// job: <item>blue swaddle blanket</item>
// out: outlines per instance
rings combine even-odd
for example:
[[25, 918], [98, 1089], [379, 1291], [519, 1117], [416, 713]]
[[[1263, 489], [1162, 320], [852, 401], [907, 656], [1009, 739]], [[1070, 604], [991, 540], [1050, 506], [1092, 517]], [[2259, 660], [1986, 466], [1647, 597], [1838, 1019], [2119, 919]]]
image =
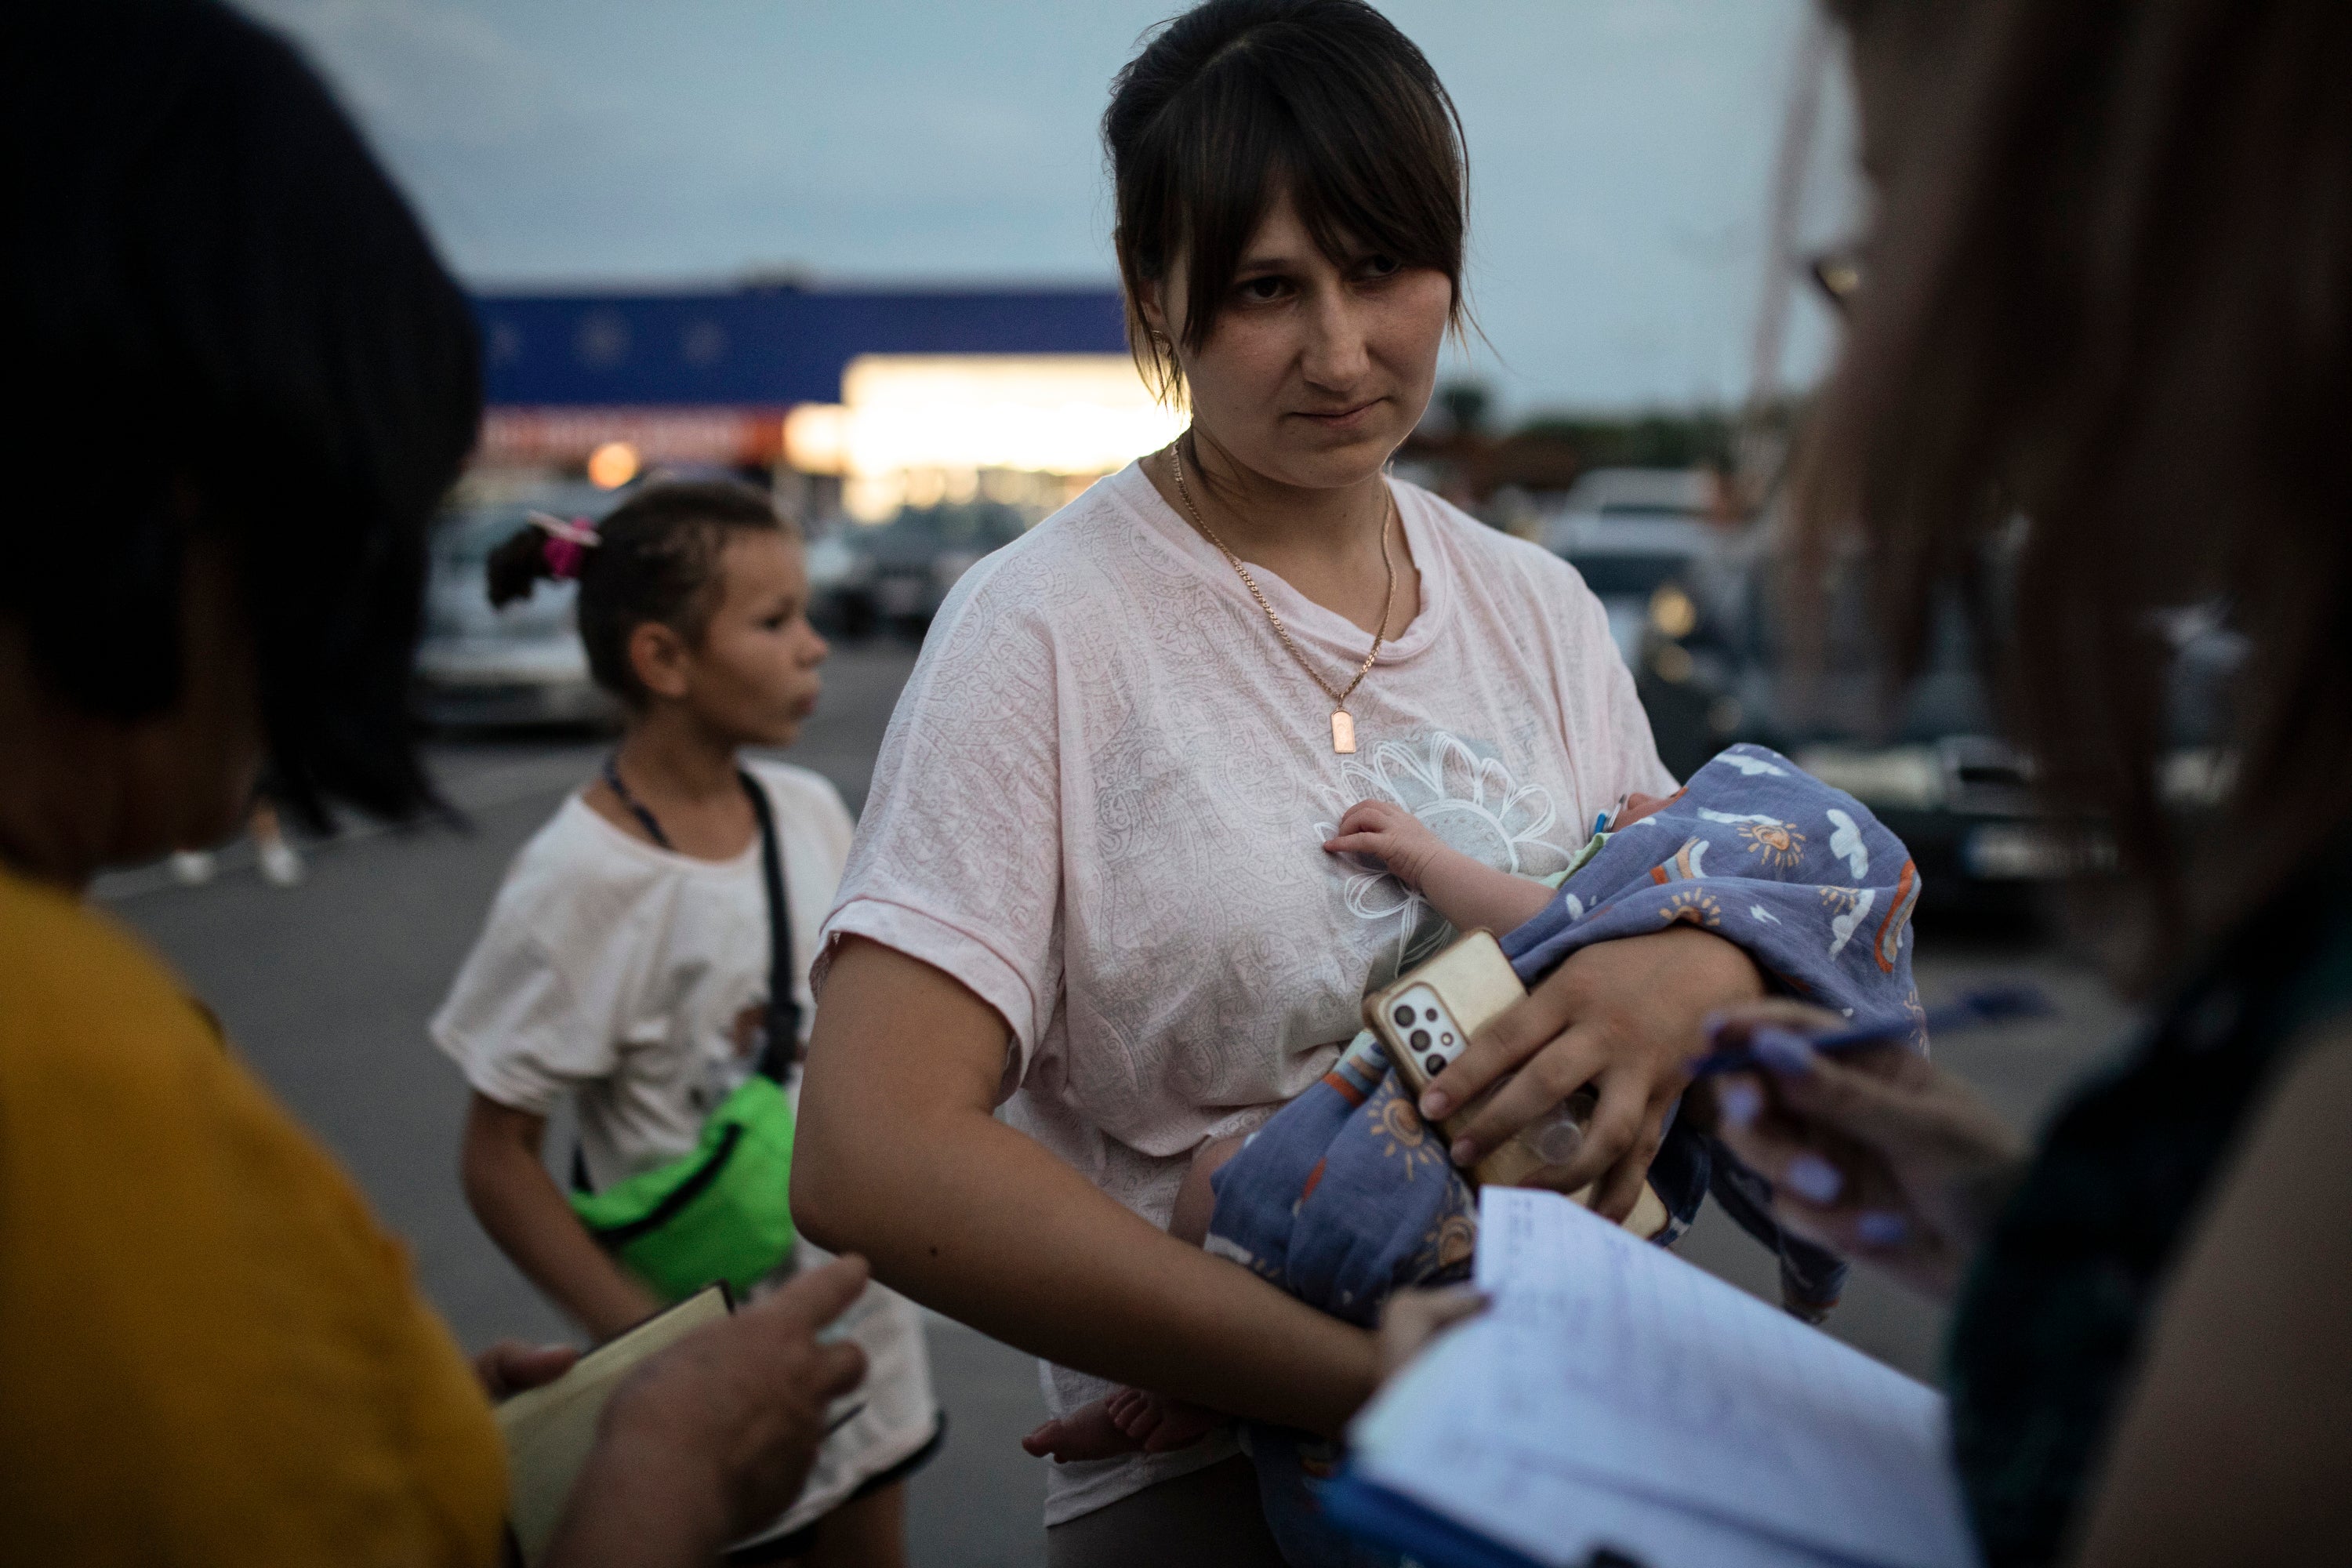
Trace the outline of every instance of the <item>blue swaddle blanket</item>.
[[[1690, 923], [1741, 945], [1781, 992], [1841, 1013], [1855, 1023], [1904, 1031], [1915, 1049], [1926, 1049], [1924, 1016], [1912, 979], [1909, 922], [1921, 883], [1905, 846], [1861, 805], [1762, 746], [1737, 745], [1709, 762], [1658, 812], [1588, 845], [1543, 911], [1500, 940], [1522, 982], [1531, 984], [1584, 945]], [[1396, 1288], [1467, 1278], [1475, 1239], [1475, 1205], [1468, 1184], [1447, 1159], [1443, 1134], [1424, 1125], [1370, 1032], [1359, 1035], [1326, 1076], [1280, 1110], [1213, 1177], [1215, 1205], [1206, 1246], [1336, 1317], [1369, 1326]], [[1648, 1176], [1674, 1219], [1659, 1241], [1677, 1239], [1710, 1190], [1736, 1221], [1779, 1255], [1784, 1294], [1792, 1304], [1823, 1310], [1837, 1300], [1847, 1269], [1836, 1256], [1781, 1232], [1769, 1216], [1769, 1187], [1714, 1142], [1672, 1119]], [[1243, 1440], [1254, 1455], [1267, 1522], [1294, 1568], [1374, 1568], [1395, 1559], [1339, 1535], [1316, 1510], [1309, 1486], [1333, 1456], [1306, 1435], [1247, 1424]]]

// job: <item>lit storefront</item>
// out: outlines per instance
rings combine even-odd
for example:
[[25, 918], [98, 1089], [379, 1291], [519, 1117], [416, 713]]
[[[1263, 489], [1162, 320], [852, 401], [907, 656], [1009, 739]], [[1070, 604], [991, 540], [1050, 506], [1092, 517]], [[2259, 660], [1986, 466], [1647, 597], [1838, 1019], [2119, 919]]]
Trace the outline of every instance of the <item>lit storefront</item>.
[[808, 510], [878, 521], [903, 506], [977, 498], [1045, 508], [1172, 437], [1182, 416], [1152, 400], [1127, 353], [1118, 295], [1108, 289], [900, 290], [762, 288], [708, 294], [479, 296], [488, 406], [477, 465], [484, 470], [579, 473], [609, 489], [661, 467], [765, 468]]

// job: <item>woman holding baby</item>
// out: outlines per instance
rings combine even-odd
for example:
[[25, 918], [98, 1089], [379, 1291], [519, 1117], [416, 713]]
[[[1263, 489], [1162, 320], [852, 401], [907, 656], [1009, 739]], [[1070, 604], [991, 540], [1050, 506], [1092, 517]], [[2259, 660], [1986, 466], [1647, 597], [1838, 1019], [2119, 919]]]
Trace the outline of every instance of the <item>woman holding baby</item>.
[[[880, 1277], [936, 1308], [1047, 1357], [1048, 1404], [1061, 1415], [1120, 1381], [1255, 1419], [1334, 1435], [1374, 1385], [1370, 1338], [1165, 1233], [1192, 1153], [1251, 1129], [1330, 1069], [1368, 988], [1433, 951], [1444, 929], [1404, 885], [1321, 847], [1358, 801], [1388, 800], [1490, 867], [1531, 878], [1564, 870], [1598, 814], [1672, 787], [1599, 604], [1568, 566], [1383, 472], [1429, 401], [1443, 339], [1462, 321], [1466, 172], [1454, 110], [1419, 50], [1360, 0], [1213, 0], [1164, 28], [1119, 77], [1104, 125], [1117, 182], [1118, 247], [1139, 362], [1192, 409], [1186, 437], [1108, 479], [966, 576], [941, 611], [893, 720], [826, 942], [793, 1178], [795, 1214], [815, 1240], [868, 1255]], [[1589, 1082], [1599, 1100], [1585, 1149], [1555, 1176], [1614, 1217], [1632, 1210], [1704, 1016], [1762, 991], [1747, 956], [1712, 933], [1684, 926], [1580, 952], [1436, 1082], [1423, 1110], [1443, 1115], [1511, 1067], [1520, 1075], [1477, 1116], [1458, 1155], [1476, 1156]], [[1275, 1562], [1248, 1471], [1227, 1436], [1054, 1469], [1047, 1501], [1050, 1562]]]

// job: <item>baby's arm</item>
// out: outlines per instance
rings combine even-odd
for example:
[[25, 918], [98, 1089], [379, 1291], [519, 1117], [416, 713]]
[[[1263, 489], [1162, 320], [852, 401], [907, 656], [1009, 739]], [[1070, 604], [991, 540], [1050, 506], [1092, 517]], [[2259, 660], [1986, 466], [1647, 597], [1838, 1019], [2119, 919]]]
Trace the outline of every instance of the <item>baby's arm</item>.
[[1328, 851], [1369, 856], [1380, 859], [1392, 875], [1421, 894], [1444, 918], [1459, 930], [1484, 928], [1501, 934], [1534, 917], [1550, 902], [1555, 892], [1544, 883], [1490, 868], [1446, 846], [1408, 809], [1385, 801], [1369, 800], [1358, 803], [1342, 817], [1335, 836], [1323, 846]]

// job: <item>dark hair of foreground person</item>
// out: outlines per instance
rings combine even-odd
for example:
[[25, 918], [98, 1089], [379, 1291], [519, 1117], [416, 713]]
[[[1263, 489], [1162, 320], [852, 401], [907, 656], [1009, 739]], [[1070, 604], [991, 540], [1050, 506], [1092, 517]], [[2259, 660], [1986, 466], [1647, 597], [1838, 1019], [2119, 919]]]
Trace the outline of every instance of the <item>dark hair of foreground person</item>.
[[[223, 841], [245, 820], [264, 754], [273, 754], [278, 798], [318, 817], [334, 798], [394, 817], [430, 803], [404, 704], [423, 595], [425, 521], [469, 446], [478, 409], [474, 331], [458, 289], [327, 91], [279, 38], [211, 0], [80, 0], [18, 9], [0, 59], [0, 156], [12, 178], [3, 305], [21, 387], [0, 447], [16, 480], [0, 563], [0, 1524], [15, 1561], [275, 1568], [337, 1560], [483, 1568], [502, 1560], [510, 1478], [489, 1399], [560, 1376], [573, 1352], [504, 1342], [468, 1364], [355, 1184], [247, 1068], [216, 1021], [140, 940], [87, 898], [97, 872]], [[612, 1395], [542, 1563], [705, 1563], [797, 1493], [825, 1433], [825, 1405], [863, 1377], [861, 1352], [814, 1337], [864, 1288], [863, 1264], [838, 1258], [650, 1358]]]
[[[1847, 340], [1800, 458], [1794, 511], [1816, 563], [1861, 533], [1900, 669], [1914, 669], [1947, 595], [1979, 588], [2009, 721], [2059, 823], [2114, 837], [2120, 873], [2096, 890], [2119, 976], [2149, 1002], [2131, 1037], [2058, 1104], [2031, 1148], [1958, 1076], [1919, 1059], [1811, 1058], [1716, 1087], [1726, 1145], [1774, 1185], [1774, 1216], [1800, 1233], [1956, 1302], [1947, 1358], [1954, 1464], [1989, 1567], [2342, 1562], [2352, 1515], [2339, 1480], [2352, 1457], [2339, 1391], [2352, 1382], [2352, 1226], [2341, 1129], [2352, 1112], [2352, 918], [2340, 891], [2352, 855], [2352, 12], [2306, 0], [1988, 0], [1971, 6], [1828, 0], [1853, 46], [1864, 159], [1880, 197]], [[2193, 608], [2243, 641], [2220, 742], [2235, 773], [2210, 825], [2169, 816], [2158, 783], [2169, 745], [2168, 620]], [[1798, 1161], [1811, 1161], [1818, 1204], [1796, 1195]]]
[[[16, 409], [0, 426], [0, 464], [13, 476], [0, 613], [22, 623], [37, 668], [57, 694], [93, 715], [136, 721], [171, 710], [184, 689], [181, 595], [187, 541], [208, 531], [226, 543], [250, 617], [275, 786], [284, 803], [315, 823], [331, 795], [386, 817], [412, 815], [429, 798], [406, 717], [410, 668], [421, 616], [426, 521], [473, 442], [480, 405], [476, 331], [467, 303], [414, 218], [319, 81], [283, 41], [224, 7], [149, 2], [26, 6], [12, 20], [0, 63], [0, 136], [14, 163], [4, 280]], [[104, 59], [105, 69], [59, 68], [79, 59]]]

